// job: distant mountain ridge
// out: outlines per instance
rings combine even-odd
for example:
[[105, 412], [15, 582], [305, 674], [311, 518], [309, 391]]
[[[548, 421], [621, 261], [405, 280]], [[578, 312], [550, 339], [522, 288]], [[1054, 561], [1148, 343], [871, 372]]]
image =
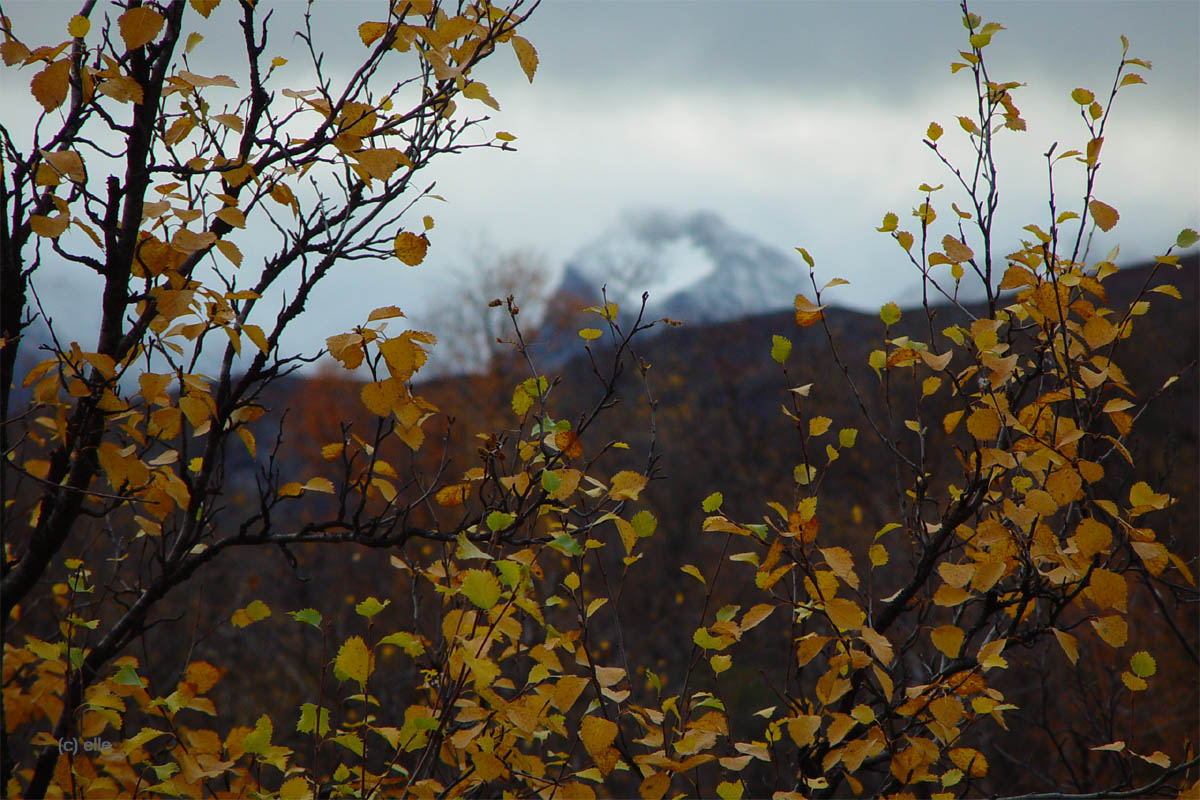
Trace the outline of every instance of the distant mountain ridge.
[[610, 301], [616, 301], [623, 312], [638, 309], [643, 291], [649, 293], [648, 316], [667, 316], [690, 324], [724, 321], [790, 307], [807, 274], [797, 255], [789, 255], [731, 226], [715, 212], [699, 211], [684, 214], [655, 210], [626, 213], [618, 224], [581, 249], [567, 263], [558, 291], [578, 297], [597, 298], [603, 286]]

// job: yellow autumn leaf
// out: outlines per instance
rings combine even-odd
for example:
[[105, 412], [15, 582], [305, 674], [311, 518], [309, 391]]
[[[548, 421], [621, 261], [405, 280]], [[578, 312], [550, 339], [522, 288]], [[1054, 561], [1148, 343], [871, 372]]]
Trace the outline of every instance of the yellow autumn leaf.
[[808, 327], [823, 319], [823, 309], [825, 305], [816, 305], [810, 301], [802, 294], [797, 294], [794, 299], [795, 319], [796, 324], [800, 327]]
[[385, 417], [391, 413], [392, 404], [396, 397], [396, 393], [386, 390], [386, 382], [378, 381], [364, 384], [360, 390], [360, 397], [364, 405], [376, 416]]
[[1138, 481], [1131, 488], [1129, 492], [1129, 500], [1132, 508], [1146, 508], [1161, 509], [1166, 507], [1169, 503], [1171, 498], [1166, 493], [1155, 493], [1145, 481]]
[[765, 620], [774, 610], [774, 606], [764, 603], [755, 605], [744, 614], [739, 624], [739, 628], [743, 632], [747, 631], [755, 627]]
[[309, 787], [309, 783], [305, 778], [297, 776], [288, 779], [281, 784], [278, 790], [278, 797], [282, 800], [307, 800], [312, 797], [312, 793]]
[[362, 638], [358, 636], [351, 636], [340, 647], [334, 662], [335, 676], [342, 680], [354, 680], [361, 686], [365, 686], [372, 669], [371, 654]]
[[820, 548], [826, 563], [834, 573], [852, 588], [858, 588], [859, 580], [853, 570], [853, 558], [849, 551], [841, 547]]
[[486, 610], [495, 606], [501, 595], [501, 587], [496, 577], [490, 570], [470, 569], [463, 574], [461, 591], [464, 596], [479, 608]]
[[424, 234], [418, 235], [403, 230], [396, 236], [393, 245], [394, 252], [397, 258], [408, 266], [417, 266], [424, 260], [429, 243], [427, 238]]
[[33, 96], [43, 107], [48, 112], [53, 110], [65, 102], [69, 89], [70, 59], [61, 59], [51, 63], [33, 77], [30, 85]]
[[1170, 766], [1172, 762], [1168, 755], [1159, 750], [1155, 750], [1151, 755], [1134, 754], [1140, 759], [1156, 766], [1164, 769]]
[[826, 602], [825, 610], [831, 622], [841, 631], [853, 630], [861, 627], [866, 615], [864, 611], [853, 600], [835, 597]]
[[1073, 665], [1078, 662], [1078, 651], [1076, 638], [1070, 634], [1055, 628], [1053, 632], [1060, 646]]
[[224, 239], [220, 239], [215, 242], [217, 248], [235, 267], [241, 265], [242, 261], [242, 254], [240, 250], [234, 243]]
[[1119, 219], [1119, 214], [1116, 209], [1098, 200], [1092, 200], [1088, 205], [1088, 209], [1097, 226], [1103, 231], [1107, 232], [1115, 226]]
[[498, 103], [490, 94], [486, 85], [480, 81], [471, 81], [463, 87], [462, 92], [463, 96], [469, 99], [479, 100], [481, 102], [497, 111], [501, 109]]
[[70, 37], [77, 38], [85, 37], [90, 30], [90, 22], [87, 18], [80, 15], [74, 15], [68, 23], [67, 30]]
[[34, 234], [47, 238], [56, 239], [69, 228], [70, 218], [67, 214], [60, 214], [53, 217], [49, 217], [41, 215], [30, 215], [30, 227]]
[[935, 647], [949, 658], [957, 657], [961, 649], [964, 637], [963, 631], [955, 625], [943, 625], [933, 629], [930, 633], [930, 637]]
[[269, 617], [271, 612], [268, 606], [260, 600], [254, 600], [245, 607], [235, 611], [231, 618], [232, 624], [236, 627], [245, 627], [253, 623]]
[[980, 441], [990, 441], [996, 438], [1000, 430], [1000, 418], [992, 408], [975, 408], [967, 419], [967, 429], [974, 438]]
[[1059, 506], [1066, 505], [1074, 500], [1082, 485], [1082, 480], [1079, 474], [1068, 465], [1052, 472], [1047, 478], [1045, 488]]
[[1124, 671], [1121, 676], [1122, 681], [1126, 687], [1133, 691], [1143, 691], [1147, 689], [1148, 685], [1146, 681], [1140, 677], [1135, 675], [1128, 671]]
[[1075, 545], [1081, 556], [1086, 559], [1090, 559], [1095, 554], [1107, 552], [1112, 542], [1112, 533], [1110, 528], [1095, 518], [1083, 518], [1076, 527], [1074, 535]]
[[816, 733], [820, 727], [822, 718], [818, 715], [801, 715], [787, 720], [786, 725], [789, 735], [797, 746], [803, 748], [812, 744]]
[[245, 214], [239, 209], [232, 206], [227, 206], [216, 212], [215, 216], [229, 225], [234, 228], [245, 228]]
[[975, 777], [983, 777], [987, 775], [988, 765], [986, 758], [976, 750], [971, 748], [951, 748], [949, 755], [952, 762], [965, 773]]
[[469, 484], [455, 484], [440, 488], [435, 495], [435, 500], [439, 506], [446, 507], [454, 507], [462, 505], [465, 501], [469, 493], [470, 488]]
[[72, 150], [52, 151], [41, 150], [40, 152], [44, 160], [52, 166], [57, 173], [76, 183], [82, 183], [86, 181], [86, 172], [82, 159], [78, 153]]
[[617, 732], [616, 724], [608, 720], [592, 715], [583, 718], [580, 728], [580, 739], [588, 753], [595, 759], [600, 754], [606, 752], [616, 738]]
[[535, 48], [526, 38], [519, 36], [513, 36], [511, 42], [519, 63], [529, 82], [532, 82], [535, 73], [538, 66], [538, 56]]
[[609, 490], [609, 498], [616, 500], [631, 499], [636, 500], [640, 492], [645, 486], [647, 482], [647, 478], [639, 473], [623, 469], [612, 477], [611, 486]]
[[1111, 615], [1091, 620], [1091, 624], [1101, 638], [1113, 648], [1120, 648], [1127, 642], [1128, 630], [1126, 620], [1120, 615]]
[[643, 779], [639, 786], [639, 794], [642, 800], [660, 800], [664, 797], [670, 786], [671, 778], [669, 774], [665, 772], [652, 772]]
[[364, 46], [369, 46], [383, 35], [387, 30], [387, 24], [382, 22], [367, 21], [362, 23], [358, 26], [358, 33]]
[[977, 659], [980, 665], [986, 670], [994, 667], [1007, 668], [1007, 662], [1000, 654], [1006, 645], [1007, 639], [1000, 638], [989, 642], [980, 647], [977, 653]]
[[121, 36], [128, 50], [134, 50], [152, 41], [163, 27], [164, 19], [159, 13], [146, 6], [139, 6], [130, 9], [119, 16], [117, 20]]
[[1128, 587], [1125, 577], [1121, 574], [1102, 568], [1097, 568], [1092, 573], [1088, 593], [1092, 599], [1100, 609], [1114, 608], [1121, 611], [1126, 611]]
[[971, 595], [966, 590], [948, 585], [943, 585], [937, 589], [933, 597], [933, 602], [938, 605], [942, 606], [951, 607], [958, 605], [967, 600]]
[[190, 5], [205, 18], [207, 19], [220, 2], [220, 0], [190, 0]]
[[945, 254], [950, 261], [954, 263], [959, 263], [968, 261], [974, 257], [974, 253], [970, 247], [964, 243], [950, 235], [945, 235], [942, 241], [942, 244]]

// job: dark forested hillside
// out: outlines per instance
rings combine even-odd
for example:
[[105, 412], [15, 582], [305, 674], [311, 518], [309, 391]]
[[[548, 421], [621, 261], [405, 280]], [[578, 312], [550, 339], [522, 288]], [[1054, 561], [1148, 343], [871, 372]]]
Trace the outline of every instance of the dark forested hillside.
[[[718, 538], [701, 533], [703, 497], [720, 490], [729, 517], [755, 520], [766, 514], [765, 498], [792, 503], [801, 438], [782, 410], [790, 387], [812, 383], [805, 407], [832, 419], [834, 427], [858, 428], [858, 446], [844, 452], [824, 480], [820, 535], [826, 545], [857, 544], [895, 516], [903, 479], [863, 416], [820, 325], [798, 330], [791, 313], [777, 313], [717, 324], [651, 330], [635, 350], [646, 364], [655, 408], [651, 429], [648, 399], [628, 370], [598, 440], [624, 441], [630, 448], [609, 451], [605, 468], [643, 464], [653, 430], [658, 471], [642, 501], [659, 519], [659, 535], [650, 543], [642, 573], [648, 577], [623, 595], [625, 645], [652, 654], [667, 675], [683, 666], [692, 629], [679, 617], [693, 579], [678, 571], [679, 563], [712, 564], [721, 557]], [[1123, 309], [1148, 281], [1175, 285], [1183, 299], [1153, 293], [1154, 313], [1138, 317], [1134, 336], [1122, 342], [1116, 358], [1139, 397], [1153, 396], [1172, 374], [1182, 375], [1142, 412], [1127, 445], [1144, 478], [1181, 500], [1158, 520], [1159, 537], [1194, 566], [1197, 554], [1197, 353], [1200, 331], [1196, 257], [1188, 257], [1179, 268], [1128, 268], [1105, 282], [1112, 306]], [[213, 616], [229, 612], [251, 593], [280, 608], [329, 605], [336, 599], [410, 591], [407, 578], [389, 565], [388, 553], [364, 548], [352, 557], [327, 558], [320, 545], [308, 545], [289, 554], [257, 554], [234, 574], [211, 575], [205, 587]], [[272, 413], [258, 422], [258, 441], [268, 443], [281, 414], [288, 414], [292, 436], [279, 441], [273, 467], [296, 477], [320, 468], [314, 454], [324, 442], [342, 439], [342, 426], [361, 430], [371, 418], [359, 401], [360, 384], [330, 375], [281, 381], [282, 391], [262, 400]], [[504, 427], [514, 384], [529, 376], [516, 361], [497, 365], [491, 374], [440, 379], [423, 384], [419, 391], [447, 415], [437, 430], [449, 433], [444, 469], [453, 476], [478, 464], [476, 431]], [[833, 308], [826, 318], [836, 349], [871, 414], [893, 437], [902, 431], [900, 420], [890, 420], [866, 358], [884, 334], [878, 316]], [[550, 415], [573, 420], [597, 400], [591, 362], [584, 356], [567, 363], [551, 399]], [[254, 496], [254, 473], [267, 467], [268, 449], [262, 446], [257, 466], [240, 452], [225, 501], [236, 504]], [[794, 341], [788, 382], [768, 354], [773, 333], [787, 335]], [[275, 666], [281, 712], [293, 686], [298, 692], [307, 677], [287, 674], [294, 658], [282, 657]], [[733, 677], [745, 704], [773, 702], [751, 671]], [[233, 699], [256, 678], [248, 671], [232, 670], [218, 688]], [[906, 313], [891, 334], [921, 336], [924, 314]], [[302, 653], [306, 645], [300, 639], [269, 643], [279, 654]], [[932, 462], [933, 470], [951, 478], [958, 465], [948, 453], [944, 462]], [[1128, 488], [1133, 470], [1113, 469], [1106, 479]], [[1184, 730], [1195, 721], [1184, 715], [1164, 723], [1166, 732]], [[944, 307], [935, 318], [943, 326], [955, 321], [958, 313]], [[720, 602], [739, 602], [735, 588]], [[1195, 626], [1193, 608], [1180, 617]], [[210, 646], [224, 649], [220, 641], [202, 643], [199, 652]], [[602, 347], [595, 347], [597, 362], [607, 357]], [[433, 463], [443, 457], [441, 448], [433, 448]], [[928, 418], [942, 419], [935, 405]], [[772, 635], [767, 625], [757, 635]]]

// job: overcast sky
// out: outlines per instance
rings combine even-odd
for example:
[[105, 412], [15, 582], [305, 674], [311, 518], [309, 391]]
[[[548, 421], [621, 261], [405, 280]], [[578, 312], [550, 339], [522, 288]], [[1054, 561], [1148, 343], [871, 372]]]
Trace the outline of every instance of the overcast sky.
[[[328, 287], [310, 307], [329, 310], [311, 318], [296, 346], [317, 347], [327, 334], [347, 329], [384, 301], [418, 314], [428, 299], [454, 290], [446, 271], [466, 265], [478, 248], [539, 250], [555, 268], [633, 209], [709, 210], [781, 251], [803, 245], [817, 259], [820, 276], [848, 278], [833, 301], [865, 309], [912, 293], [917, 277], [894, 242], [873, 230], [887, 210], [909, 220], [920, 182], [949, 184], [936, 200], [964, 200], [921, 139], [930, 120], [940, 121], [960, 155], [965, 145], [954, 116], [973, 113], [970, 73], [949, 73], [966, 38], [955, 2], [699, 2], [640, 0], [545, 0], [523, 32], [538, 48], [541, 64], [531, 86], [507, 49], [478, 73], [502, 106], [488, 126], [516, 134], [518, 153], [475, 151], [447, 158], [428, 171], [447, 201], [418, 208], [437, 219], [429, 255], [422, 267], [352, 264], [353, 279]], [[1181, 228], [1200, 223], [1200, 2], [1086, 2], [974, 2], [972, 11], [1006, 26], [986, 50], [993, 79], [1027, 83], [1014, 95], [1030, 130], [1001, 137], [1001, 248], [1015, 247], [1022, 225], [1046, 222], [1044, 153], [1051, 143], [1082, 149], [1088, 137], [1069, 92], [1083, 86], [1105, 99], [1120, 58], [1120, 34], [1131, 39], [1130, 55], [1153, 61], [1147, 84], [1122, 90], [1109, 125], [1096, 196], [1119, 209], [1121, 223], [1092, 249], [1095, 258], [1119, 241], [1126, 261], [1164, 250]], [[362, 53], [354, 27], [362, 19], [380, 18], [381, 2], [328, 2], [320, 30], [333, 68]], [[55, 43], [76, 3], [5, 1], [2, 5], [22, 39]], [[13, 123], [32, 72], [0, 69], [0, 99], [6, 124]], [[42, 287], [64, 302], [86, 305], [96, 290], [72, 268]], [[286, 55], [303, 3], [279, 2], [273, 43]], [[1064, 162], [1056, 178], [1060, 208], [1077, 193], [1082, 167]], [[210, 34], [196, 53], [220, 56], [217, 14], [200, 28]], [[312, 82], [293, 60], [284, 84], [300, 89]], [[240, 234], [252, 250], [253, 228]]]

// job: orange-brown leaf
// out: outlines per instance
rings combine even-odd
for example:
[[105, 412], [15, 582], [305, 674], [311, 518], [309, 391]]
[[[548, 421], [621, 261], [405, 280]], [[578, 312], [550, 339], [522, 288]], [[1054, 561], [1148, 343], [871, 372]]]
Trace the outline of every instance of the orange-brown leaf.
[[53, 110], [64, 102], [68, 94], [70, 65], [69, 59], [61, 59], [50, 64], [34, 76], [31, 82], [31, 91], [34, 97], [43, 107], [48, 112]]
[[162, 29], [164, 22], [164, 17], [150, 8], [143, 5], [129, 9], [118, 17], [119, 30], [127, 50], [134, 50], [152, 41]]

